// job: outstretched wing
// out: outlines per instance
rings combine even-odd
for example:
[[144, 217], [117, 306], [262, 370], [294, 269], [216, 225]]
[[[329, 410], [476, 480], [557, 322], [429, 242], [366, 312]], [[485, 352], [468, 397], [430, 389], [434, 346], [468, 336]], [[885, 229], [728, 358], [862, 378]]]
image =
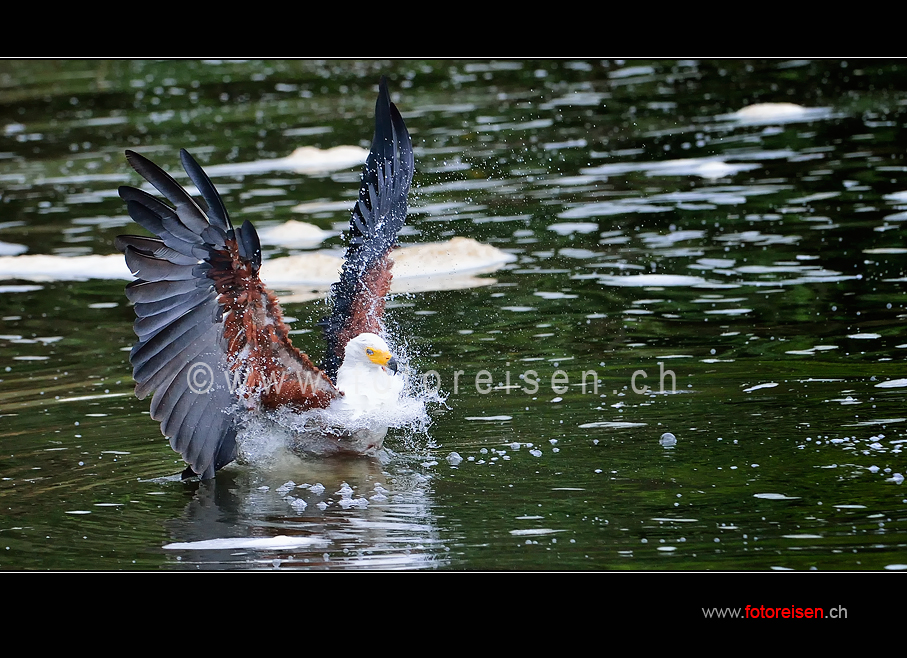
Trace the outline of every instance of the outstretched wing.
[[139, 189], [125, 186], [118, 189], [132, 219], [158, 237], [118, 236], [117, 245], [137, 279], [126, 287], [127, 297], [135, 304], [137, 342], [130, 354], [139, 399], [154, 391], [150, 413], [193, 472], [206, 479], [236, 457], [237, 402], [242, 395], [258, 393], [263, 407], [293, 404], [303, 409], [326, 406], [338, 393], [327, 377], [312, 364], [308, 357], [292, 346], [277, 299], [260, 281], [261, 248], [256, 230], [248, 220], [235, 231], [221, 199], [209, 178], [186, 150], [180, 150], [182, 165], [205, 201], [203, 208], [161, 168], [137, 153], [126, 151], [127, 161], [172, 204], [173, 208]]
[[371, 150], [362, 171], [359, 198], [352, 212], [350, 224], [350, 239], [339, 281], [331, 287], [332, 313], [322, 321], [328, 345], [324, 366], [325, 371], [334, 381], [348, 341], [363, 332], [380, 333], [386, 295], [391, 281], [391, 262], [387, 255], [396, 243], [396, 235], [406, 220], [408, 195], [414, 171], [414, 159], [411, 139], [399, 111], [390, 100], [386, 78], [381, 78], [375, 113], [375, 132]]

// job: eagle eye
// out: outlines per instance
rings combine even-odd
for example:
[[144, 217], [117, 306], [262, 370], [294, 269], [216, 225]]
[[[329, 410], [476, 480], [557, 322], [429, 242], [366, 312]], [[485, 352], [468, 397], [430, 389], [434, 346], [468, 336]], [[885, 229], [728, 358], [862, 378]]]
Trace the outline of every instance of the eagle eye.
[[369, 356], [371, 356], [375, 354], [374, 350], [371, 348], [366, 348], [366, 354]]

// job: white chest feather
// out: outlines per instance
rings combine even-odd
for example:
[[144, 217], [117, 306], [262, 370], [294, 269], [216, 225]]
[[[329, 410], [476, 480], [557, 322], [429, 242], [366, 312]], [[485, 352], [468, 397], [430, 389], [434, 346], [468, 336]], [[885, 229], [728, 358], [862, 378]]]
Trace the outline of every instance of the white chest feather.
[[338, 371], [337, 386], [345, 395], [334, 404], [355, 416], [374, 413], [385, 408], [395, 406], [400, 398], [404, 387], [404, 379], [402, 375], [395, 374], [373, 364], [351, 363], [344, 363]]

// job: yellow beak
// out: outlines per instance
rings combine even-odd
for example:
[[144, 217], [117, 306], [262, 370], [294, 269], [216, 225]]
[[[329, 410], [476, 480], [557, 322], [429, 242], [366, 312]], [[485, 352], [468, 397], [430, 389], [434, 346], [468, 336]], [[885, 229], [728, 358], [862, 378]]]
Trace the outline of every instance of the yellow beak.
[[391, 353], [385, 350], [370, 348], [365, 351], [369, 359], [369, 360], [378, 365], [385, 366], [390, 362], [393, 357]]

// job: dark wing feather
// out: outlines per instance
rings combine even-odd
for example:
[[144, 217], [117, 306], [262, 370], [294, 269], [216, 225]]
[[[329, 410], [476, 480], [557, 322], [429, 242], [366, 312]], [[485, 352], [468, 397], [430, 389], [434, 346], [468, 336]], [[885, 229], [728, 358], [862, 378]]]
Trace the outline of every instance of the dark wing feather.
[[196, 288], [188, 294], [178, 296], [174, 299], [150, 304], [142, 304], [140, 310], [141, 318], [136, 321], [134, 328], [139, 338], [143, 338], [154, 333], [176, 321], [179, 317], [195, 308], [207, 300], [209, 296], [208, 291]]
[[159, 167], [140, 154], [130, 151], [126, 151], [126, 157], [131, 166], [169, 201], [175, 206], [176, 213], [166, 213], [161, 216], [163, 220], [176, 218], [181, 225], [188, 231], [190, 239], [192, 235], [200, 235], [209, 225], [208, 219], [203, 211], [182, 186]]
[[139, 154], [127, 150], [127, 160], [149, 183], [166, 197], [173, 207], [138, 189], [122, 186], [119, 191], [133, 219], [157, 237], [119, 236], [116, 243], [137, 279], [126, 287], [126, 295], [135, 305], [137, 342], [130, 354], [138, 397], [142, 398], [154, 391], [150, 409], [173, 448], [190, 464], [185, 475], [197, 474], [203, 478], [213, 477], [215, 471], [235, 459], [238, 397], [229, 388], [238, 369], [245, 383], [269, 379], [280, 373], [309, 383], [291, 390], [282, 398], [262, 399], [262, 404], [296, 404], [301, 407], [324, 406], [338, 393], [329, 380], [292, 346], [275, 297], [260, 282], [261, 247], [254, 226], [247, 221], [235, 232], [220, 197], [207, 175], [185, 149], [179, 152], [184, 168], [204, 199], [204, 208], [162, 169]]
[[375, 132], [371, 150], [362, 171], [359, 198], [352, 211], [350, 226], [350, 242], [338, 282], [331, 288], [332, 314], [322, 321], [328, 345], [324, 368], [330, 377], [335, 380], [348, 340], [363, 332], [380, 333], [385, 298], [391, 281], [389, 253], [396, 243], [396, 237], [406, 218], [408, 197], [414, 170], [414, 158], [411, 139], [399, 111], [390, 100], [386, 78], [381, 78], [375, 113]]
[[232, 231], [232, 225], [226, 210], [218, 193], [207, 175], [198, 164], [185, 149], [180, 149], [181, 162], [188, 175], [200, 192], [208, 207], [207, 217], [211, 224], [219, 228], [225, 233]]

